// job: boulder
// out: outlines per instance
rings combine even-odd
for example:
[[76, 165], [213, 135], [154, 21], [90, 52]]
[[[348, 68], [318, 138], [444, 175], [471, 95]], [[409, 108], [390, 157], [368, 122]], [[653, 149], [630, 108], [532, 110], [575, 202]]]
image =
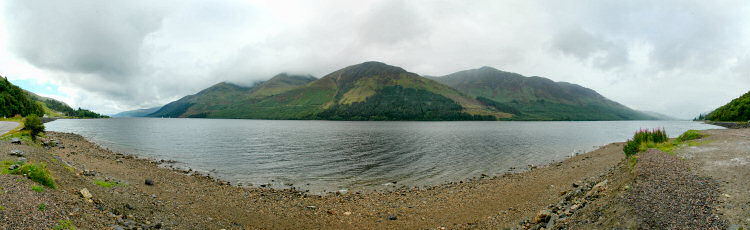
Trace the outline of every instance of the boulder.
[[534, 223], [538, 224], [539, 223], [545, 223], [549, 220], [552, 215], [552, 214], [549, 210], [543, 209], [544, 210], [540, 210], [535, 218]]
[[12, 138], [11, 141], [11, 143], [16, 144], [21, 144], [21, 140], [18, 138]]
[[150, 179], [145, 179], [145, 184], [151, 186], [155, 185], [154, 184], [154, 182]]

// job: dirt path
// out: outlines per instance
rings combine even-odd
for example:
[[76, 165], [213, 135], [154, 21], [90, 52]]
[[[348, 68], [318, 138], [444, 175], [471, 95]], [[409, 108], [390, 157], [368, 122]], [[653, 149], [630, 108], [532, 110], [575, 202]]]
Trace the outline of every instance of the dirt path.
[[722, 193], [720, 197], [723, 204], [720, 207], [721, 218], [726, 220], [734, 227], [744, 226], [746, 230], [750, 225], [750, 129], [731, 129], [727, 130], [709, 130], [700, 132], [709, 135], [700, 140], [696, 140], [696, 146], [687, 147], [678, 152], [678, 156], [682, 157], [695, 166], [698, 172], [720, 181], [720, 189]]
[[8, 132], [14, 129], [20, 125], [21, 124], [17, 122], [7, 121], [0, 121], [0, 135], [3, 135]]
[[[54, 192], [57, 200], [49, 203], [64, 204], [51, 211], [66, 214], [77, 227], [97, 229], [115, 226], [132, 227], [160, 227], [172, 229], [374, 229], [465, 228], [496, 228], [513, 227], [539, 210], [560, 199], [560, 192], [570, 189], [573, 183], [605, 174], [622, 159], [621, 144], [610, 144], [598, 150], [571, 158], [559, 163], [518, 174], [498, 175], [433, 187], [386, 192], [316, 196], [289, 190], [282, 190], [229, 186], [200, 175], [182, 173], [158, 167], [155, 163], [118, 154], [99, 148], [77, 135], [48, 132], [48, 137], [62, 142], [62, 146], [53, 147], [48, 150], [39, 147], [23, 146], [30, 161], [47, 163], [59, 186]], [[86, 187], [93, 195], [93, 203], [85, 202], [77, 192]], [[115, 182], [120, 184], [105, 188], [94, 184], [95, 180]], [[16, 146], [2, 141], [0, 150], [6, 152]], [[20, 210], [19, 204], [9, 201], [0, 205]], [[145, 179], [153, 180], [153, 185], [145, 185]], [[8, 223], [23, 227], [23, 223], [12, 222]]]

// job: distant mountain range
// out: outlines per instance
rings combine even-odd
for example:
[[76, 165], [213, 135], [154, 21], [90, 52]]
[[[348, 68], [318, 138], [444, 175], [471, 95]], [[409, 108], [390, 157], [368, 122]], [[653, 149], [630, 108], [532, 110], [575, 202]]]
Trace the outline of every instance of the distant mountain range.
[[162, 107], [147, 116], [156, 117], [278, 119], [368, 120], [651, 120], [663, 117], [634, 110], [606, 98], [592, 90], [575, 84], [553, 81], [540, 77], [527, 77], [513, 73], [505, 72], [489, 67], [462, 71], [440, 77], [424, 77], [397, 67], [378, 62], [366, 62], [338, 70], [319, 79], [310, 76], [279, 74], [268, 80], [247, 87], [225, 82], [219, 83], [192, 95], [186, 96]]
[[157, 107], [148, 108], [144, 109], [140, 109], [128, 111], [121, 112], [113, 115], [111, 117], [115, 118], [130, 117], [147, 117], [148, 115], [153, 113], [157, 111], [161, 108], [161, 106], [157, 106]]

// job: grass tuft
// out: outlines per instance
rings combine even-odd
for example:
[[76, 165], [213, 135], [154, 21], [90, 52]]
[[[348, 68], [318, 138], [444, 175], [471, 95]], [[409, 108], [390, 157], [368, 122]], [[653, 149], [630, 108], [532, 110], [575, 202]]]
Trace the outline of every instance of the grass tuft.
[[41, 203], [38, 208], [40, 211], [44, 211], [46, 209], [46, 205], [47, 204]]
[[100, 180], [93, 180], [93, 183], [100, 186], [107, 188], [114, 186], [120, 186], [123, 185], [117, 182], [108, 182]]
[[704, 137], [704, 135], [695, 130], [689, 130], [681, 134], [677, 139], [677, 141], [682, 142], [688, 141], [691, 140], [699, 139]]
[[44, 190], [43, 186], [32, 186], [31, 189], [32, 191], [39, 192], [44, 192]]

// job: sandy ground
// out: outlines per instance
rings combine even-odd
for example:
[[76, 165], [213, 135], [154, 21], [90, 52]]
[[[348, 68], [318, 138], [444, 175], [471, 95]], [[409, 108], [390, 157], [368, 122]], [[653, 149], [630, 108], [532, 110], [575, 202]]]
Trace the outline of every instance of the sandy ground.
[[730, 229], [742, 226], [746, 229], [750, 226], [750, 129], [731, 129], [727, 130], [708, 130], [700, 132], [709, 135], [700, 140], [695, 140], [700, 143], [695, 146], [687, 147], [680, 151], [678, 155], [695, 166], [695, 169], [701, 174], [709, 176], [720, 181], [721, 199], [723, 203], [719, 210], [722, 218], [728, 221], [730, 225], [734, 225]]
[[14, 129], [20, 125], [21, 124], [17, 122], [7, 121], [0, 121], [0, 135], [3, 135], [8, 132]]
[[[49, 212], [62, 213], [78, 227], [92, 229], [128, 227], [183, 229], [398, 229], [442, 228], [501, 228], [517, 226], [518, 222], [534, 216], [537, 211], [560, 199], [562, 192], [570, 189], [572, 183], [603, 176], [622, 159], [621, 144], [611, 144], [589, 153], [570, 158], [562, 162], [516, 174], [490, 176], [427, 188], [361, 194], [351, 193], [339, 195], [317, 196], [295, 191], [231, 186], [202, 175], [179, 172], [159, 167], [157, 163], [111, 152], [100, 148], [77, 135], [47, 132], [48, 138], [59, 140], [63, 144], [46, 150], [40, 147], [12, 145], [5, 141], [0, 144], [0, 152], [8, 152], [14, 148], [22, 147], [31, 162], [45, 162], [55, 176], [58, 189], [46, 191], [55, 194], [48, 203], [65, 204], [48, 208]], [[0, 200], [10, 210], [25, 210], [19, 202]], [[94, 195], [91, 203], [80, 197], [79, 190], [86, 188]], [[18, 219], [4, 219], [3, 225], [23, 226], [28, 223]], [[93, 184], [94, 180], [118, 182], [119, 186], [105, 187]], [[153, 185], [145, 185], [145, 179], [153, 180]], [[0, 159], [10, 157], [3, 153]]]

